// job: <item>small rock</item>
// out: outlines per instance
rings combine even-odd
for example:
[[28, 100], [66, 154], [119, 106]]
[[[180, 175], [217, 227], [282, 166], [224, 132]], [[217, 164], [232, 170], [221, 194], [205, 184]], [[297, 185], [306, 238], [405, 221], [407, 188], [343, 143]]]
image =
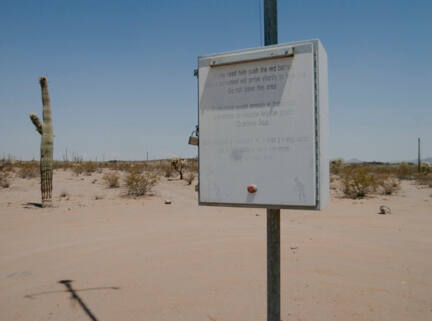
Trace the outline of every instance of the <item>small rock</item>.
[[388, 206], [382, 205], [381, 205], [379, 209], [379, 214], [384, 214], [382, 215], [391, 214], [391, 210]]
[[170, 204], [173, 202], [170, 200], [166, 200], [165, 199], [164, 204]]
[[298, 246], [291, 246], [290, 248], [291, 250], [295, 250], [298, 249]]

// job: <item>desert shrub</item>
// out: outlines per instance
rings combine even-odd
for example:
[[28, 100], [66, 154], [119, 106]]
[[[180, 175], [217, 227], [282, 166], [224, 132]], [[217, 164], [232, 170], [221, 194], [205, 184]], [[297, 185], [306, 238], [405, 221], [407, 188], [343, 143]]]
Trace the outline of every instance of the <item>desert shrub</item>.
[[167, 162], [163, 161], [164, 162], [161, 162], [159, 166], [159, 170], [165, 178], [166, 177], [171, 177], [173, 172], [173, 169], [171, 165]]
[[350, 166], [343, 169], [342, 174], [342, 180], [343, 192], [345, 196], [355, 199], [364, 197], [368, 194], [375, 191], [378, 185], [375, 176], [367, 171], [365, 167]]
[[337, 158], [339, 159], [331, 160], [330, 163], [330, 173], [335, 175], [339, 175], [344, 165], [344, 160], [341, 158]]
[[0, 171], [0, 187], [3, 188], [8, 188], [10, 187], [9, 174], [9, 173], [4, 171]]
[[39, 163], [37, 162], [32, 162], [34, 161], [30, 162], [26, 162], [22, 163], [19, 165], [18, 176], [22, 178], [32, 178], [36, 177], [40, 175], [40, 170]]
[[417, 166], [413, 164], [410, 164], [405, 162], [401, 162], [397, 168], [396, 172], [399, 179], [413, 179], [417, 172]]
[[137, 163], [129, 164], [127, 169], [125, 170], [129, 172], [131, 172], [132, 171], [142, 173], [145, 171], [147, 171], [147, 167], [148, 167], [146, 164], [141, 162], [142, 163], [135, 162]]
[[377, 179], [377, 183], [379, 187], [383, 194], [388, 195], [390, 195], [400, 190], [400, 182], [396, 177], [388, 175], [389, 176], [382, 176]]
[[108, 168], [109, 168], [112, 170], [127, 171], [131, 171], [133, 168], [133, 164], [126, 162], [119, 161], [117, 162], [113, 162], [109, 164]]
[[76, 175], [78, 176], [79, 175], [83, 173], [84, 171], [84, 167], [83, 169], [82, 163], [77, 163], [73, 164], [72, 168], [72, 172]]
[[97, 164], [94, 162], [85, 162], [80, 164], [84, 173], [89, 176], [91, 176], [95, 171], [96, 173], [97, 168]]
[[54, 170], [61, 169], [65, 171], [69, 168], [71, 168], [72, 164], [72, 163], [65, 161], [53, 161], [53, 168]]
[[194, 172], [190, 172], [185, 175], [185, 179], [188, 185], [191, 185], [193, 181], [195, 178], [195, 174]]
[[120, 177], [117, 173], [113, 172], [109, 173], [104, 174], [103, 179], [108, 188], [117, 188], [120, 186], [120, 182], [119, 181]]
[[149, 161], [145, 163], [146, 167], [146, 171], [158, 172], [159, 171], [160, 173], [160, 167], [157, 163]]
[[431, 172], [432, 174], [432, 165], [428, 162], [425, 162], [421, 163], [421, 173], [425, 174], [426, 175], [430, 174]]
[[0, 159], [0, 172], [13, 172], [14, 170], [14, 168], [15, 162], [13, 162], [7, 159]]
[[131, 196], [136, 197], [142, 196], [146, 194], [156, 185], [159, 180], [159, 176], [155, 173], [151, 173], [147, 172], [141, 174], [135, 171], [132, 171], [126, 176], [125, 183], [127, 190], [127, 195]]
[[430, 174], [426, 174], [420, 173], [417, 177], [416, 182], [421, 185], [425, 185], [429, 187], [432, 187], [432, 175]]
[[198, 171], [198, 160], [196, 159], [191, 159], [189, 160], [188, 160], [187, 164], [187, 168], [189, 171], [197, 173]]

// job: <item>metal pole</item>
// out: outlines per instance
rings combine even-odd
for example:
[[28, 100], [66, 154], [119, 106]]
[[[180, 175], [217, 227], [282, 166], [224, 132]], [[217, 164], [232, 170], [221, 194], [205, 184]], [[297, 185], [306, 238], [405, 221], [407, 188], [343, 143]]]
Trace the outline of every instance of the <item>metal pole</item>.
[[281, 303], [280, 294], [280, 209], [267, 209], [267, 321], [280, 321], [280, 301]]
[[264, 0], [264, 24], [265, 44], [266, 46], [276, 44], [278, 43], [277, 22], [277, 0]]
[[419, 137], [418, 139], [418, 173], [422, 172], [421, 171], [421, 141]]
[[[280, 237], [280, 209], [267, 209], [267, 321], [280, 321]], [[264, 28], [265, 44], [266, 46], [276, 44], [278, 43], [277, 24], [277, 0], [264, 0]]]

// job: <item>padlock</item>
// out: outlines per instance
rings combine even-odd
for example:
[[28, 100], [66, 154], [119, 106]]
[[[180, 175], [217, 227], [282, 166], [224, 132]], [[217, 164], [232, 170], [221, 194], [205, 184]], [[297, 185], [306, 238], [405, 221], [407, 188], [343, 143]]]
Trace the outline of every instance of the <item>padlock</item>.
[[194, 136], [190, 136], [189, 139], [188, 144], [192, 145], [196, 145], [197, 146], [199, 142], [199, 141], [198, 137]]
[[198, 126], [197, 126], [196, 130], [193, 131], [190, 136], [188, 142], [188, 144], [197, 146], [199, 144], [198, 131]]

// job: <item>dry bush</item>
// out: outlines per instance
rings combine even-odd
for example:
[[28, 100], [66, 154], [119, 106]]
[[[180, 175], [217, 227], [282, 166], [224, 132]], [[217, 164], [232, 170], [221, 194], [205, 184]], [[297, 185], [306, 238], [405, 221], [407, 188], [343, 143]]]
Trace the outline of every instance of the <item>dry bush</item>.
[[53, 168], [54, 170], [59, 169], [61, 169], [65, 171], [70, 168], [72, 167], [72, 163], [67, 161], [53, 161]]
[[84, 172], [84, 169], [81, 163], [76, 163], [74, 164], [73, 164], [72, 168], [72, 172], [76, 175], [78, 176]]
[[109, 173], [104, 174], [103, 179], [106, 184], [108, 188], [118, 188], [120, 185], [120, 181], [119, 183], [120, 177], [117, 173], [113, 172]]
[[110, 162], [107, 167], [112, 170], [125, 171], [129, 171], [133, 168], [133, 164], [132, 164], [129, 162], [116, 161], [114, 162]]
[[146, 163], [146, 171], [159, 172], [160, 172], [160, 167], [158, 163], [152, 162], [150, 162], [150, 161]]
[[91, 176], [97, 170], [97, 166], [95, 162], [84, 162], [80, 164], [84, 173], [89, 176]]
[[195, 174], [194, 172], [190, 172], [185, 175], [185, 179], [187, 183], [187, 185], [191, 185], [193, 181], [195, 178]]
[[389, 175], [385, 176], [382, 176], [377, 179], [377, 182], [380, 189], [384, 195], [390, 195], [400, 190], [400, 181], [394, 176]]
[[344, 168], [342, 172], [342, 180], [343, 192], [347, 197], [355, 199], [364, 197], [368, 194], [377, 190], [378, 184], [377, 180], [373, 174], [369, 173], [367, 169], [363, 167], [355, 166], [349, 166]]
[[38, 177], [40, 174], [40, 169], [39, 162], [35, 162], [31, 161], [33, 162], [24, 162], [19, 165], [18, 176], [22, 178], [31, 178]]
[[187, 168], [189, 171], [197, 173], [198, 171], [198, 160], [196, 159], [191, 159], [189, 160], [188, 160], [187, 164]]
[[164, 161], [160, 163], [158, 167], [160, 172], [161, 172], [164, 177], [171, 177], [173, 172], [173, 170], [172, 166], [168, 162]]
[[431, 172], [432, 174], [432, 165], [428, 162], [425, 162], [421, 163], [421, 173], [425, 174], [426, 175], [430, 174]]
[[10, 186], [10, 179], [9, 181], [10, 176], [14, 171], [14, 167], [13, 163], [9, 161], [4, 159], [0, 159], [0, 187], [7, 188]]
[[147, 172], [141, 174], [136, 171], [132, 171], [126, 176], [125, 183], [127, 190], [127, 195], [131, 196], [136, 197], [142, 196], [146, 194], [156, 185], [159, 180], [159, 176], [155, 173], [151, 173]]
[[0, 187], [3, 188], [9, 188], [10, 186], [9, 173], [4, 171], [0, 171]]
[[413, 164], [410, 164], [405, 162], [401, 162], [397, 168], [396, 173], [397, 173], [397, 177], [402, 180], [413, 179], [415, 176], [417, 172], [417, 166]]
[[432, 187], [432, 174], [424, 174], [422, 173], [418, 175], [416, 180], [418, 184], [423, 185], [425, 185], [429, 187]]
[[335, 175], [339, 175], [344, 166], [344, 161], [342, 158], [338, 158], [330, 161], [330, 173]]
[[136, 162], [136, 163], [129, 164], [129, 167], [127, 169], [128, 172], [134, 171], [135, 172], [144, 173], [142, 172], [147, 171], [148, 166], [144, 163], [141, 162], [141, 163]]
[[94, 164], [95, 168], [95, 172], [99, 174], [103, 173], [103, 171], [105, 167], [104, 163], [96, 162]]

